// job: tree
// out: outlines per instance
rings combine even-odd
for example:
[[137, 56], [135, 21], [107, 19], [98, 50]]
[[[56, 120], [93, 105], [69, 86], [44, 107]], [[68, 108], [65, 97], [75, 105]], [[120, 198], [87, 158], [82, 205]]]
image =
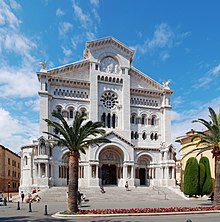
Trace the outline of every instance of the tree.
[[199, 167], [197, 159], [193, 157], [192, 157], [187, 160], [184, 175], [184, 194], [191, 196], [196, 195], [199, 193]]
[[106, 133], [104, 129], [100, 128], [104, 126], [102, 122], [95, 122], [89, 121], [84, 124], [83, 123], [86, 119], [86, 114], [84, 113], [81, 114], [77, 113], [75, 117], [71, 126], [69, 126], [67, 122], [60, 113], [54, 111], [51, 115], [59, 120], [59, 122], [48, 120], [50, 119], [45, 119], [48, 125], [52, 127], [61, 134], [60, 136], [56, 134], [48, 132], [43, 132], [53, 137], [50, 139], [58, 144], [56, 145], [68, 147], [69, 151], [69, 172], [68, 195], [68, 211], [74, 213], [78, 212], [77, 196], [78, 188], [78, 169], [80, 153], [86, 153], [85, 149], [94, 144], [98, 145], [102, 143], [110, 143], [111, 141], [104, 137], [105, 133]]
[[210, 106], [209, 109], [209, 114], [210, 121], [203, 119], [200, 118], [197, 120], [192, 121], [195, 122], [200, 123], [206, 127], [208, 131], [205, 132], [197, 131], [195, 135], [192, 136], [191, 143], [181, 148], [181, 150], [186, 149], [184, 148], [195, 146], [192, 150], [187, 153], [183, 158], [188, 155], [195, 152], [197, 156], [206, 151], [211, 151], [213, 155], [213, 158], [215, 158], [215, 175], [214, 196], [214, 205], [216, 206], [220, 206], [220, 111], [217, 115], [215, 112]]
[[[204, 176], [204, 180], [201, 184], [200, 182], [200, 194], [203, 195], [207, 195], [211, 193], [213, 189], [212, 182], [210, 167], [209, 160], [208, 158], [204, 156], [200, 159], [199, 164], [204, 166], [204, 170], [205, 174]], [[200, 181], [201, 179], [201, 170], [200, 172]]]

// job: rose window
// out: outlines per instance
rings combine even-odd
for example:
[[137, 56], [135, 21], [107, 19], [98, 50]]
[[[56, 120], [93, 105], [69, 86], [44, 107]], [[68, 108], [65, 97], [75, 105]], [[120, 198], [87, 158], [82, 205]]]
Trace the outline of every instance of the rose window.
[[117, 95], [113, 92], [109, 92], [111, 91], [103, 93], [102, 97], [101, 95], [101, 100], [103, 104], [104, 107], [108, 109], [111, 109], [115, 107], [115, 106], [118, 102], [117, 99], [118, 101]]

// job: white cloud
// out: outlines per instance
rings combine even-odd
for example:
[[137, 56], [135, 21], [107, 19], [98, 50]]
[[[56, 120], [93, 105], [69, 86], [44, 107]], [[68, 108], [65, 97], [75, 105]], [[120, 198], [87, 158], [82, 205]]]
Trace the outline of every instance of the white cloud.
[[68, 56], [72, 55], [72, 51], [69, 49], [64, 48], [66, 47], [62, 47], [64, 55], [68, 57]]
[[64, 23], [60, 23], [59, 26], [58, 31], [59, 29], [59, 33], [61, 36], [65, 36], [69, 31], [73, 29], [73, 25], [71, 23], [67, 22], [62, 22]]
[[91, 23], [90, 17], [89, 14], [84, 13], [82, 9], [78, 4], [77, 6], [77, 3], [73, 0], [73, 6], [72, 4], [77, 20], [78, 18], [83, 28], [88, 29]]
[[200, 78], [199, 78], [197, 83], [195, 85], [194, 83], [194, 88], [198, 88], [196, 89], [203, 87], [207, 87], [211, 86], [209, 84], [212, 82], [219, 76], [220, 72], [220, 64], [218, 64], [218, 65], [212, 68], [205, 74]]
[[32, 110], [38, 112], [40, 111], [39, 103], [39, 99], [38, 98], [36, 99], [31, 99], [25, 102], [25, 105], [29, 108], [27, 109]]
[[172, 111], [171, 115], [172, 117], [172, 131], [171, 129], [172, 135], [172, 140], [175, 145], [175, 146], [179, 147], [179, 144], [174, 142], [178, 136], [184, 136], [186, 133], [192, 129], [197, 130], [206, 130], [206, 129], [202, 124], [196, 123], [192, 123], [193, 120], [197, 120], [199, 118], [209, 120], [209, 116], [208, 107], [211, 107], [218, 113], [220, 109], [220, 97], [217, 97], [211, 101], [202, 105], [198, 106], [196, 106], [197, 108], [189, 110], [184, 110], [183, 112], [179, 113]]
[[40, 124], [31, 122], [27, 119], [23, 119], [23, 121], [20, 120], [13, 117], [12, 116], [9, 112], [4, 109], [0, 107], [0, 114], [1, 112], [0, 119], [0, 132], [1, 130], [0, 138], [1, 144], [6, 147], [7, 147], [15, 152], [19, 152], [20, 151], [20, 147], [25, 144], [30, 144], [32, 140], [37, 138], [38, 136], [38, 131], [39, 125]]
[[64, 12], [62, 9], [58, 8], [56, 11], [56, 16], [60, 17], [66, 14]]
[[94, 40], [96, 38], [94, 33], [92, 32], [86, 32], [86, 36], [87, 40]]
[[[10, 28], [14, 29], [18, 28], [18, 27], [21, 22], [12, 12], [10, 9], [9, 5], [6, 4], [6, 1], [2, 0], [1, 2], [0, 0], [0, 25], [9, 25], [10, 27]], [[12, 4], [12, 8], [14, 6], [15, 8], [15, 4]]]
[[19, 67], [15, 68], [13, 67], [1, 66], [0, 69], [0, 85], [1, 83], [0, 92], [0, 97], [19, 97], [23, 98], [25, 97], [36, 96], [37, 93], [39, 89], [39, 84], [35, 73], [33, 69], [27, 66], [28, 67], [23, 67], [19, 68]]
[[99, 5], [99, 0], [90, 0], [90, 3], [96, 7], [100, 6]]
[[16, 10], [20, 10], [21, 9], [21, 5], [14, 0], [10, 0], [10, 4], [12, 9]]
[[218, 65], [211, 70], [209, 71], [214, 75], [216, 75], [220, 73], [220, 64]]
[[164, 62], [169, 58], [170, 58], [170, 54], [167, 52], [162, 52], [160, 55], [161, 60]]

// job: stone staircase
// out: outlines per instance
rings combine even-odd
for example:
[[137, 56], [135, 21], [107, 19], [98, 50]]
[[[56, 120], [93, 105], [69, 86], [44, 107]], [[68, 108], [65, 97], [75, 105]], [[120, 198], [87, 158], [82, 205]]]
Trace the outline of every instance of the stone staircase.
[[[118, 202], [128, 200], [126, 201], [131, 201], [138, 200], [145, 201], [149, 200], [149, 198], [152, 200], [178, 200], [183, 199], [183, 198], [171, 189], [163, 187], [142, 187], [132, 188], [128, 191], [125, 190], [127, 189], [120, 187], [110, 186], [108, 187], [104, 187], [105, 193], [101, 193], [99, 188], [84, 188], [80, 189], [80, 192], [86, 195], [86, 196], [89, 200], [97, 202], [101, 202], [110, 200], [114, 200]], [[49, 189], [39, 192], [39, 195], [42, 199], [42, 201], [49, 202], [66, 202], [67, 200], [67, 192], [68, 188], [66, 187], [54, 187]]]

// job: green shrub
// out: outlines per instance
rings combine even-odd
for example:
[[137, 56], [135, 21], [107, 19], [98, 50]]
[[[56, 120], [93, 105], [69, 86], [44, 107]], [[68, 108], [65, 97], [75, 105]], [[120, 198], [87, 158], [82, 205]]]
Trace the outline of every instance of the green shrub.
[[192, 196], [194, 195], [198, 195], [199, 193], [199, 167], [197, 159], [193, 157], [192, 157], [187, 160], [184, 175], [184, 194]]
[[202, 191], [204, 184], [206, 180], [206, 170], [204, 164], [201, 162], [199, 162], [199, 193], [202, 197], [203, 194]]
[[212, 180], [211, 175], [210, 165], [209, 160], [207, 157], [202, 157], [199, 162], [200, 163], [204, 165], [205, 169], [205, 180], [202, 187], [200, 187], [201, 196], [202, 195], [206, 195], [211, 193], [213, 188]]

